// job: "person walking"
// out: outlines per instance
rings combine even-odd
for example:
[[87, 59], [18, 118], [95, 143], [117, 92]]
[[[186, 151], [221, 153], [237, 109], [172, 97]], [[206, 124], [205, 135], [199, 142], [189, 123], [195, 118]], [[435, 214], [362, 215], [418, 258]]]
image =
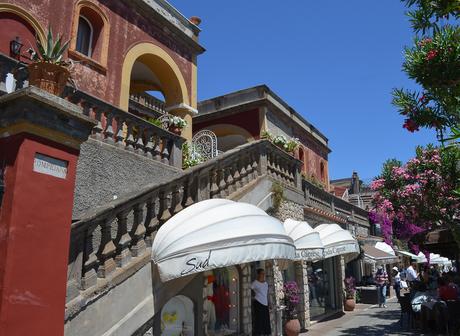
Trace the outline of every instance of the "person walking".
[[418, 276], [415, 270], [417, 266], [417, 264], [414, 260], [406, 270], [406, 279], [410, 286], [412, 286], [414, 282], [418, 280]]
[[394, 266], [392, 270], [392, 277], [393, 287], [395, 291], [398, 302], [400, 301], [401, 280], [401, 276], [398, 267]]
[[251, 288], [254, 292], [255, 296], [253, 304], [254, 308], [254, 326], [253, 335], [271, 335], [271, 330], [269, 310], [268, 303], [268, 284], [265, 280], [265, 273], [263, 269], [257, 269], [257, 279], [252, 283]]
[[378, 297], [378, 301], [379, 307], [383, 307], [386, 308], [386, 292], [388, 281], [388, 275], [383, 266], [379, 265], [375, 276], [375, 280], [377, 287]]

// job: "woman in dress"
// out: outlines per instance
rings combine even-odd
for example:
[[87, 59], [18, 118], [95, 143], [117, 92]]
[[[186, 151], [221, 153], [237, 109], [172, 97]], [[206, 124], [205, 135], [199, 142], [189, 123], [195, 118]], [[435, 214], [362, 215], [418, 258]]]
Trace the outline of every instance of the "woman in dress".
[[269, 313], [268, 300], [268, 284], [265, 280], [265, 273], [263, 269], [257, 269], [257, 279], [252, 283], [251, 288], [255, 295], [254, 304], [254, 308], [255, 322], [253, 334], [256, 335], [271, 335], [270, 317]]

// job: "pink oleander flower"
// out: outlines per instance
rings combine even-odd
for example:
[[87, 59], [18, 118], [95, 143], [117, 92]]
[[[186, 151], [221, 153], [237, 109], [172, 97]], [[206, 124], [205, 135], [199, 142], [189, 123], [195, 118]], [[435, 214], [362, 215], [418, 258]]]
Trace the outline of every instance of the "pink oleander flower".
[[370, 188], [375, 191], [379, 189], [384, 186], [385, 180], [383, 179], [376, 179], [371, 182]]

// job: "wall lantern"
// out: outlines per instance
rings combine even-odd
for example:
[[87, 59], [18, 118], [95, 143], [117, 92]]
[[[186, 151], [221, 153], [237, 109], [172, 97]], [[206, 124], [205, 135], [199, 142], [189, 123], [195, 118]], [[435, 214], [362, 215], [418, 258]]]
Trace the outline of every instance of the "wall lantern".
[[10, 53], [12, 57], [19, 58], [19, 57], [21, 54], [21, 49], [23, 46], [23, 45], [20, 40], [19, 36], [15, 36], [17, 37], [15, 39], [10, 41]]

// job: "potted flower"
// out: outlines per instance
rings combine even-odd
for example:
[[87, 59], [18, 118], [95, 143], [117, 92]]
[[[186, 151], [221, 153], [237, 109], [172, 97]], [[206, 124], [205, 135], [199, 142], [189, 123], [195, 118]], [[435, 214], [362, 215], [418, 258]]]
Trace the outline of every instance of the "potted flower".
[[187, 122], [182, 118], [177, 116], [170, 116], [169, 121], [169, 131], [178, 135], [180, 135], [183, 128], [184, 128], [187, 126]]
[[287, 321], [285, 325], [285, 329], [286, 335], [291, 336], [295, 336], [299, 335], [300, 331], [300, 323], [298, 319], [297, 314], [296, 308], [300, 300], [299, 296], [299, 292], [297, 284], [295, 281], [289, 281], [284, 284], [283, 292], [284, 290], [284, 297], [286, 308], [285, 312], [285, 316]]
[[298, 147], [299, 145], [299, 140], [296, 138], [292, 138], [284, 144], [284, 149], [289, 153], [293, 154]]
[[346, 278], [345, 277], [344, 283], [345, 297], [344, 306], [344, 310], [347, 311], [353, 311], [355, 307], [356, 303], [355, 297], [356, 293], [355, 278], [351, 276]]
[[37, 48], [32, 57], [32, 63], [28, 65], [29, 77], [29, 84], [56, 95], [60, 95], [64, 89], [70, 76], [70, 72], [68, 68], [69, 64], [67, 61], [63, 60], [63, 56], [69, 45], [69, 41], [62, 43], [62, 36], [57, 35], [56, 40], [54, 40], [51, 28], [49, 28], [47, 38], [46, 45], [41, 44], [42, 43], [37, 36], [36, 41]]
[[275, 145], [284, 150], [287, 143], [288, 142], [285, 136], [281, 135], [276, 135], [278, 136], [274, 136], [272, 141]]

